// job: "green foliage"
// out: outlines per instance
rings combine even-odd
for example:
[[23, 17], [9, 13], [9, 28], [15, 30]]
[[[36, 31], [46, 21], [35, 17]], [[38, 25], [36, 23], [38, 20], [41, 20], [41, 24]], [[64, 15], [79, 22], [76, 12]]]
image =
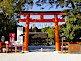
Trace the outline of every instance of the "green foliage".
[[[80, 4], [81, 1], [79, 0], [72, 0], [64, 1], [66, 0], [59, 1], [51, 0], [53, 1], [49, 0], [49, 2], [51, 5], [50, 9], [51, 8], [53, 7], [53, 4], [56, 4], [56, 8], [58, 8], [60, 6], [62, 9], [64, 6], [70, 8], [62, 11], [63, 12], [65, 12], [67, 17], [66, 20], [66, 24], [64, 25], [59, 26], [59, 33], [62, 31], [64, 31], [65, 36], [70, 40], [76, 41], [74, 40], [79, 40], [79, 39], [81, 36], [80, 37], [81, 31], [81, 2]], [[5, 29], [4, 30], [5, 26], [7, 29], [6, 30], [9, 34], [9, 32], [13, 32], [14, 28], [17, 24], [18, 21], [16, 21], [16, 18], [20, 18], [18, 15], [18, 13], [19, 13], [23, 10], [26, 10], [21, 8], [24, 7], [25, 2], [26, 3], [29, 5], [33, 6], [33, 0], [23, 0], [25, 1], [21, 0], [2, 0], [4, 1], [0, 1], [0, 11], [1, 9], [3, 14], [0, 15], [0, 34], [3, 33], [4, 33]], [[48, 32], [48, 36], [49, 38], [53, 38], [55, 33], [54, 30], [55, 32], [54, 28], [50, 28], [46, 27], [40, 31], [44, 32]], [[46, 0], [41, 0], [43, 1], [40, 0], [39, 1], [36, 2], [36, 5], [41, 6], [42, 6], [42, 4], [42, 3], [47, 3], [46, 2]], [[35, 28], [32, 29], [33, 33], [34, 32], [38, 30]], [[14, 17], [15, 14], [13, 13], [16, 13], [16, 17]], [[63, 18], [66, 16], [62, 16]], [[37, 4], [39, 3], [41, 3], [41, 4]], [[39, 2], [40, 1], [42, 1], [41, 2]], [[17, 12], [18, 10], [19, 12]]]
[[70, 15], [66, 17], [68, 18], [66, 19], [67, 21], [66, 22], [66, 26], [67, 27], [63, 28], [64, 33], [68, 38], [69, 39], [75, 41], [76, 41], [77, 38], [79, 41], [80, 36], [79, 36], [81, 33], [80, 29], [81, 31], [81, 19], [80, 21], [81, 17], [81, 16], [77, 15]]
[[[25, 0], [4, 0], [0, 2], [0, 12], [2, 9], [2, 14], [3, 12], [5, 16], [9, 18], [7, 19], [11, 19], [10, 20], [18, 22], [19, 21], [15, 21], [18, 20], [20, 18], [18, 14], [22, 12], [21, 11], [25, 10], [27, 8], [23, 9], [24, 6], [25, 8], [25, 5], [23, 4], [27, 3], [31, 3], [27, 5], [32, 6], [33, 6], [33, 0], [27, 0], [29, 1]], [[28, 8], [30, 8], [29, 6]]]
[[46, 27], [40, 30], [43, 32], [47, 32], [45, 31], [50, 27]]
[[[66, 7], [70, 9], [74, 9], [76, 6], [78, 9], [79, 4], [80, 6], [81, 1], [79, 0], [44, 0], [40, 1], [42, 0], [37, 0], [36, 5], [41, 7], [41, 9], [45, 9], [45, 8], [50, 5], [52, 6], [48, 9], [55, 7], [56, 8], [60, 8], [58, 7], [62, 8], [65, 8]], [[44, 7], [42, 7], [42, 3], [45, 4], [49, 3], [50, 4]]]
[[43, 32], [48, 32], [48, 37], [50, 38], [54, 38], [54, 34], [55, 32], [54, 28], [50, 28], [46, 27], [40, 30]]
[[55, 29], [53, 28], [46, 27], [40, 30], [43, 32], [48, 32], [48, 38], [51, 38], [49, 39], [48, 40], [54, 44], [54, 40], [52, 38], [56, 37], [55, 36]]
[[2, 11], [6, 14], [5, 15], [7, 14], [9, 15], [13, 14], [13, 7], [14, 1], [12, 0], [6, 0], [8, 1], [4, 0], [1, 2], [0, 3], [0, 10], [4, 10]]
[[19, 11], [24, 10], [21, 8], [25, 6], [23, 5], [26, 3], [29, 3], [27, 4], [33, 6], [33, 0], [28, 0], [30, 1], [24, 0], [25, 1], [21, 0], [4, 0], [0, 2], [0, 10], [4, 10], [3, 11], [5, 14], [6, 16], [6, 14], [10, 16], [11, 15], [14, 13], [16, 12], [14, 11]]
[[[2, 1], [0, 1], [0, 11], [2, 11], [2, 12], [0, 12], [0, 37], [1, 35], [5, 35], [5, 36], [8, 35], [8, 33], [10, 33], [10, 32], [15, 32], [16, 30], [15, 31], [18, 21], [17, 22], [18, 18], [20, 18], [20, 16], [18, 15], [21, 11], [25, 9], [22, 9], [22, 7], [24, 7], [25, 5], [23, 4], [28, 3], [28, 5], [30, 5], [33, 6], [33, 0], [2, 0]], [[30, 4], [29, 4], [30, 3]]]
[[54, 38], [55, 31], [56, 30], [52, 28], [49, 28], [44, 32], [48, 32], [48, 37], [50, 38]]
[[37, 26], [36, 28], [35, 26], [32, 30], [32, 32], [37, 32], [38, 30]]
[[16, 31], [16, 29], [15, 31], [16, 23], [14, 23], [14, 22], [9, 20], [5, 15], [1, 13], [0, 16], [0, 36], [5, 35], [3, 36], [10, 35], [8, 34]]

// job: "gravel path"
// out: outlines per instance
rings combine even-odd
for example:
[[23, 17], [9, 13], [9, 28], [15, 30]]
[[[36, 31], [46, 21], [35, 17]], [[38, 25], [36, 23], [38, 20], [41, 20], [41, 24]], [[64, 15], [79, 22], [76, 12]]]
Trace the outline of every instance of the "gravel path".
[[81, 61], [81, 54], [65, 54], [59, 53], [59, 54], [52, 52], [29, 52], [27, 53], [0, 53], [0, 61]]

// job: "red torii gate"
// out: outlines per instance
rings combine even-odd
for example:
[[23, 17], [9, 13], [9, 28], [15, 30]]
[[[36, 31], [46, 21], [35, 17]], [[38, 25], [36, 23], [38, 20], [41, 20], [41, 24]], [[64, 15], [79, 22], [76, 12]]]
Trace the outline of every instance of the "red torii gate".
[[[23, 43], [24, 49], [24, 51], [28, 51], [28, 47], [29, 35], [29, 22], [55, 22], [55, 39], [56, 51], [60, 51], [61, 49], [60, 43], [59, 40], [59, 35], [58, 26], [58, 22], [65, 22], [65, 19], [61, 19], [59, 18], [58, 20], [58, 15], [65, 15], [65, 13], [61, 13], [60, 11], [21, 11], [23, 12], [18, 15], [27, 15], [27, 18], [23, 19], [19, 19], [19, 22], [26, 22], [25, 32], [24, 45]], [[55, 18], [51, 19], [44, 19], [43, 15], [44, 16], [45, 15], [55, 15]], [[30, 18], [30, 15], [40, 15], [40, 19], [34, 19]]]

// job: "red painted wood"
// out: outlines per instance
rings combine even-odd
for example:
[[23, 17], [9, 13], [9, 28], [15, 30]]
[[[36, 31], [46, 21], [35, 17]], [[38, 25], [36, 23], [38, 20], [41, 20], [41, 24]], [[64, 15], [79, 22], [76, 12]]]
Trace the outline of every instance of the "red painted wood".
[[[19, 22], [26, 22], [25, 32], [24, 45], [24, 51], [28, 51], [28, 47], [29, 33], [29, 22], [55, 22], [55, 37], [56, 47], [56, 51], [60, 51], [61, 48], [59, 40], [59, 35], [58, 26], [58, 22], [65, 22], [65, 19], [59, 19], [61, 18], [58, 19], [57, 15], [65, 15], [65, 13], [21, 13], [18, 15], [27, 15], [27, 19], [19, 19]], [[45, 19], [44, 20], [43, 15], [55, 15], [55, 19]], [[40, 15], [40, 19], [33, 19], [29, 18], [30, 16], [31, 15]]]
[[24, 51], [28, 51], [28, 47], [29, 35], [29, 23], [26, 23], [25, 32], [24, 43]]
[[26, 19], [19, 19], [19, 22], [26, 22]]
[[55, 39], [56, 51], [61, 51], [61, 48], [59, 40], [59, 35], [58, 24], [58, 18], [56, 14], [55, 17], [55, 22], [56, 20], [55, 25]]
[[[30, 19], [29, 22], [55, 22], [55, 19], [42, 19], [44, 20], [38, 19]], [[26, 22], [26, 19], [19, 19], [19, 22]], [[58, 22], [65, 22], [65, 19], [58, 19]]]
[[28, 47], [29, 35], [29, 21], [30, 15], [27, 15], [26, 25], [25, 29], [25, 33], [24, 42], [24, 51], [28, 51]]
[[65, 15], [65, 13], [21, 13], [18, 15], [28, 15], [26, 14], [35, 15]]

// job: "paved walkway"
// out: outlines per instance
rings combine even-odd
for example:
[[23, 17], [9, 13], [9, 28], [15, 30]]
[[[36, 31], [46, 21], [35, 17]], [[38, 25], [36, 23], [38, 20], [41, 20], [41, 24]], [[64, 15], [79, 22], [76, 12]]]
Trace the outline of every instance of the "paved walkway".
[[0, 53], [0, 61], [81, 61], [81, 54], [63, 54], [59, 53], [59, 54], [52, 52], [29, 52], [27, 53]]

